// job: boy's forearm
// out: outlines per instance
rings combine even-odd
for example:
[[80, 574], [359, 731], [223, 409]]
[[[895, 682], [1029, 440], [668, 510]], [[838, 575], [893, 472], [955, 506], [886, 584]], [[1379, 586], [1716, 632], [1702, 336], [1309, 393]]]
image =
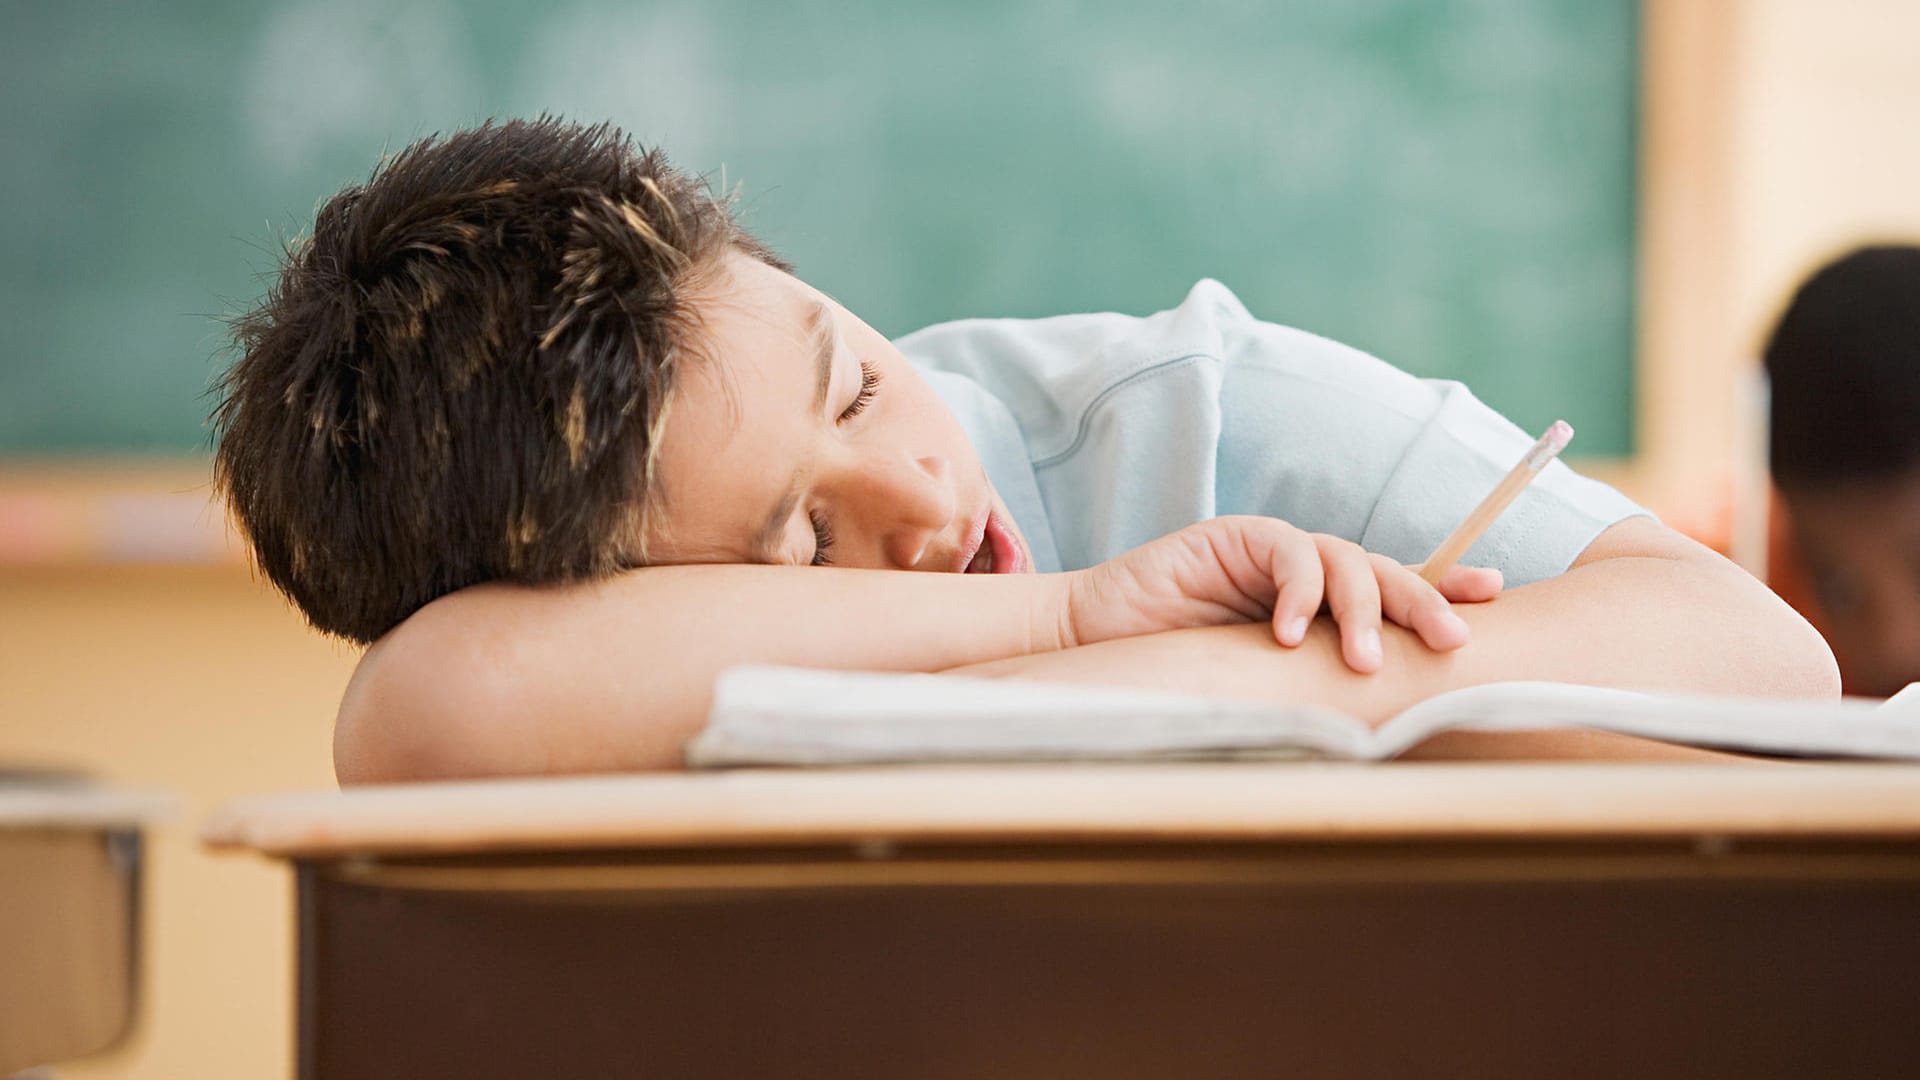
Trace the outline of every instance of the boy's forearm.
[[367, 652], [343, 701], [336, 731], [336, 769], [344, 783], [388, 778], [675, 767], [681, 744], [704, 723], [715, 675], [728, 666], [758, 662], [844, 669], [928, 671], [1060, 649], [1066, 616], [1065, 575], [960, 575], [732, 565], [655, 567], [592, 583], [549, 588], [483, 586], [444, 598], [424, 609]]
[[1830, 652], [1809, 626], [1762, 586], [1716, 556], [1676, 549], [1660, 554], [1587, 560], [1563, 576], [1511, 591], [1486, 604], [1455, 607], [1471, 626], [1471, 641], [1456, 652], [1434, 653], [1398, 626], [1383, 627], [1385, 662], [1378, 674], [1358, 675], [1339, 662], [1336, 630], [1324, 619], [1317, 621], [1305, 643], [1293, 650], [1281, 648], [1257, 625], [1199, 628], [1106, 642], [1045, 656], [1019, 657], [965, 668], [968, 673], [1125, 685], [1226, 697], [1326, 704], [1377, 724], [1421, 699], [1460, 686], [1515, 679], [1536, 679], [1684, 692], [1788, 696], [1832, 695], [1838, 686]]
[[596, 582], [550, 588], [484, 586], [447, 599], [463, 606], [445, 613], [447, 620], [501, 627], [487, 647], [509, 653], [536, 638], [551, 646], [604, 651], [607, 661], [626, 666], [651, 658], [724, 667], [757, 662], [889, 670], [920, 670], [1056, 650], [1064, 645], [1067, 582], [1064, 575], [969, 575], [720, 564], [647, 568]]

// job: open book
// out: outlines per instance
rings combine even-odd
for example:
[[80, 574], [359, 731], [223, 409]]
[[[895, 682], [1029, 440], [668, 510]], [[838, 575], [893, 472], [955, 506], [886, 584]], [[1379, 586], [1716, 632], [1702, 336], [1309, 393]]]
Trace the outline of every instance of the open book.
[[1669, 695], [1540, 682], [1496, 683], [1451, 691], [1420, 702], [1375, 728], [1341, 712], [1314, 706], [1260, 704], [1095, 686], [935, 675], [855, 673], [772, 667], [740, 667], [720, 675], [707, 729], [688, 744], [686, 758], [691, 767], [1013, 761], [1295, 758], [1364, 760], [1390, 758], [1439, 732], [1454, 729], [1489, 731], [1590, 728], [1695, 745], [1775, 754], [1920, 759], [1920, 682], [1885, 702], [1857, 700], [1800, 701]]

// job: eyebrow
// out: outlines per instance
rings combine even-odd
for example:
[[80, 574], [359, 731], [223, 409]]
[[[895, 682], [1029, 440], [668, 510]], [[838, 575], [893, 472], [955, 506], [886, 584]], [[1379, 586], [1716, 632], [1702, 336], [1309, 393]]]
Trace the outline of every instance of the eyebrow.
[[812, 409], [815, 416], [825, 412], [832, 377], [837, 328], [831, 312], [824, 303], [816, 300], [807, 318], [809, 338], [813, 348], [816, 367], [816, 394]]
[[[837, 328], [832, 313], [824, 302], [815, 300], [806, 317], [807, 340], [812, 351], [816, 370], [816, 386], [811, 415], [819, 418], [826, 410], [833, 372]], [[776, 563], [781, 539], [798, 500], [801, 479], [805, 468], [804, 463], [794, 473], [783, 496], [764, 521], [751, 544], [750, 555], [756, 562]]]

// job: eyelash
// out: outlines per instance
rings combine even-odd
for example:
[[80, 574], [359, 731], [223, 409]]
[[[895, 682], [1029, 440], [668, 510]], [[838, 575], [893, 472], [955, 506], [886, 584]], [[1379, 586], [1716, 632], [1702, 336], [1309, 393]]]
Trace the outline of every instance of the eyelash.
[[839, 417], [839, 422], [844, 422], [863, 412], [874, 398], [881, 380], [880, 372], [865, 360], [861, 360], [862, 381], [860, 389], [853, 401]]
[[811, 562], [812, 566], [823, 566], [832, 564], [828, 554], [833, 542], [831, 529], [824, 517], [816, 511], [809, 514], [816, 541], [816, 548]]

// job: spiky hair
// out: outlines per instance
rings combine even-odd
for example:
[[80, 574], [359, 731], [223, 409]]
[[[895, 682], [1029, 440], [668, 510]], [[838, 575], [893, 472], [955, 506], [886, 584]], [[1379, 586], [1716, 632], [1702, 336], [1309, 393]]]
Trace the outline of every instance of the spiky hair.
[[658, 150], [642, 152], [613, 126], [580, 126], [545, 117], [484, 126], [414, 143], [320, 207], [310, 236], [291, 245], [265, 301], [232, 323], [239, 357], [217, 385], [215, 480], [250, 540], [259, 567], [321, 630], [368, 643], [438, 596], [485, 580], [545, 582], [607, 575], [644, 557], [636, 524], [657, 493], [651, 468], [676, 374], [699, 346], [690, 297], [730, 247], [782, 265], [742, 230], [704, 182], [674, 170]]

